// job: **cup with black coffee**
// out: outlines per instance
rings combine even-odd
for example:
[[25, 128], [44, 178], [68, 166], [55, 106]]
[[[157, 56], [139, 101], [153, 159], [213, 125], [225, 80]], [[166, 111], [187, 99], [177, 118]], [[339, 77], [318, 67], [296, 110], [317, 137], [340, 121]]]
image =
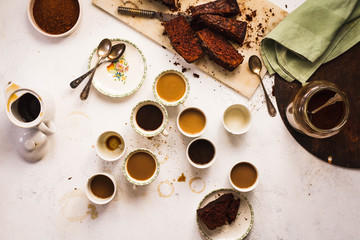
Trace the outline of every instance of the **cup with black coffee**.
[[92, 175], [87, 181], [86, 194], [90, 201], [91, 201], [96, 204], [105, 204], [110, 202], [114, 197], [116, 193], [116, 182], [114, 178], [111, 174], [103, 172]]
[[133, 109], [131, 113], [130, 121], [133, 128], [137, 133], [143, 136], [148, 137], [152, 137], [162, 133], [167, 136], [167, 132], [165, 128], [168, 121], [168, 114], [166, 109], [163, 105], [158, 102], [151, 100], [146, 100], [138, 103]]
[[160, 169], [160, 165], [155, 154], [149, 150], [143, 148], [139, 148], [129, 153], [124, 162], [122, 169], [123, 173], [128, 181], [136, 186], [147, 185], [154, 181], [157, 177], [159, 173]]
[[196, 138], [189, 143], [186, 150], [186, 155], [188, 160], [191, 165], [197, 168], [201, 168], [202, 169], [210, 167], [215, 161], [216, 157], [216, 149], [214, 143], [208, 139], [204, 138]]

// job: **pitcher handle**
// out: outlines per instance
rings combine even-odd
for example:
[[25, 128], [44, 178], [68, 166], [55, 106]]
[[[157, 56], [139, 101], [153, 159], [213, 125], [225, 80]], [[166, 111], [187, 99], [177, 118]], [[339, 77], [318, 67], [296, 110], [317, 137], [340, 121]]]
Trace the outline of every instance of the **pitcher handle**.
[[39, 124], [38, 127], [39, 130], [46, 135], [50, 135], [54, 133], [55, 133], [56, 127], [55, 129], [55, 124], [50, 120], [48, 121], [44, 121]]

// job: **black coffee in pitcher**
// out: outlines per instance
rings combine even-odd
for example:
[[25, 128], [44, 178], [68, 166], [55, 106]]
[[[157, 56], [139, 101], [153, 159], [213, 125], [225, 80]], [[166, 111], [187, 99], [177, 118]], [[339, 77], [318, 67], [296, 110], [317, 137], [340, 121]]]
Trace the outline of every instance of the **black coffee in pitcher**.
[[40, 113], [41, 107], [39, 99], [32, 94], [28, 93], [27, 93], [23, 95], [18, 99], [17, 109], [18, 107], [18, 112], [22, 119], [26, 122], [31, 122], [35, 120], [38, 117]]

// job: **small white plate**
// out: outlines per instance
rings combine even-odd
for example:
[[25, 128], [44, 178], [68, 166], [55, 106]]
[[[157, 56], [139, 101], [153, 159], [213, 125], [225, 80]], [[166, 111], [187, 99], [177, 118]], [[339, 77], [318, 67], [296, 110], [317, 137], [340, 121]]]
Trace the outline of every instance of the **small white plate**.
[[[141, 87], [145, 79], [147, 70], [146, 60], [140, 49], [134, 44], [127, 40], [119, 39], [111, 39], [113, 45], [120, 43], [125, 43], [126, 47], [124, 54], [116, 63], [106, 63], [101, 65], [96, 71], [92, 82], [94, 87], [103, 94], [112, 97], [123, 97], [131, 95]], [[96, 53], [97, 49], [95, 47], [90, 57], [88, 67], [90, 69], [94, 67], [98, 61], [98, 57]]]
[[216, 199], [222, 195], [228, 193], [233, 193], [236, 199], [240, 199], [240, 204], [236, 219], [229, 226], [228, 224], [221, 227], [219, 227], [214, 230], [209, 230], [197, 216], [197, 220], [198, 226], [200, 231], [206, 239], [211, 240], [222, 240], [226, 239], [239, 240], [245, 238], [250, 231], [252, 227], [254, 219], [254, 215], [252, 207], [247, 198], [240, 193], [234, 190], [230, 189], [218, 189], [208, 194], [204, 198], [200, 203], [198, 208], [202, 208], [210, 202]]

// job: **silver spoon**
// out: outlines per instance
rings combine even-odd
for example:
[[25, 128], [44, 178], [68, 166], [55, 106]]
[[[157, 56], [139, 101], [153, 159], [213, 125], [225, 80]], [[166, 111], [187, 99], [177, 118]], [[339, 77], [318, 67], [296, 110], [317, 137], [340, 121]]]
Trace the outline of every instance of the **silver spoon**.
[[[98, 66], [96, 66], [94, 67], [84, 74], [71, 82], [70, 84], [71, 88], [75, 88], [90, 74], [98, 67], [104, 63], [109, 62], [113, 62], [118, 59], [115, 59], [116, 56], [114, 55], [110, 56], [108, 55], [107, 57], [99, 62]], [[117, 44], [118, 45], [123, 45], [125, 49], [125, 44], [121, 43]]]
[[[106, 56], [110, 53], [111, 47], [112, 45], [110, 40], [108, 39], [103, 39], [98, 46], [97, 53], [97, 54], [99, 58], [98, 62], [96, 66], [103, 60], [104, 60]], [[76, 88], [91, 72], [92, 74], [93, 69], [97, 68], [95, 67], [80, 77], [74, 80], [70, 83], [70, 85], [72, 88]]]
[[261, 62], [258, 56], [254, 55], [252, 55], [249, 59], [249, 66], [250, 70], [258, 76], [260, 80], [261, 85], [265, 95], [267, 108], [270, 116], [273, 117], [276, 115], [276, 110], [269, 97], [266, 91], [261, 78], [260, 73], [262, 66]]
[[[126, 48], [126, 45], [122, 43], [118, 44], [117, 44], [112, 47], [110, 52], [107, 57], [108, 60], [102, 62], [106, 62], [109, 61], [114, 62], [118, 60], [124, 53]], [[96, 69], [94, 69], [90, 78], [88, 82], [82, 91], [80, 95], [80, 99], [84, 101], [85, 100], [86, 100], [89, 94], [90, 89], [94, 75]], [[95, 67], [95, 68], [99, 65], [99, 61], [98, 63]]]
[[325, 103], [319, 107], [312, 111], [311, 110], [311, 114], [314, 114], [324, 108], [330, 105], [334, 104], [339, 101], [342, 101], [342, 96], [341, 98], [340, 94], [337, 93]]

